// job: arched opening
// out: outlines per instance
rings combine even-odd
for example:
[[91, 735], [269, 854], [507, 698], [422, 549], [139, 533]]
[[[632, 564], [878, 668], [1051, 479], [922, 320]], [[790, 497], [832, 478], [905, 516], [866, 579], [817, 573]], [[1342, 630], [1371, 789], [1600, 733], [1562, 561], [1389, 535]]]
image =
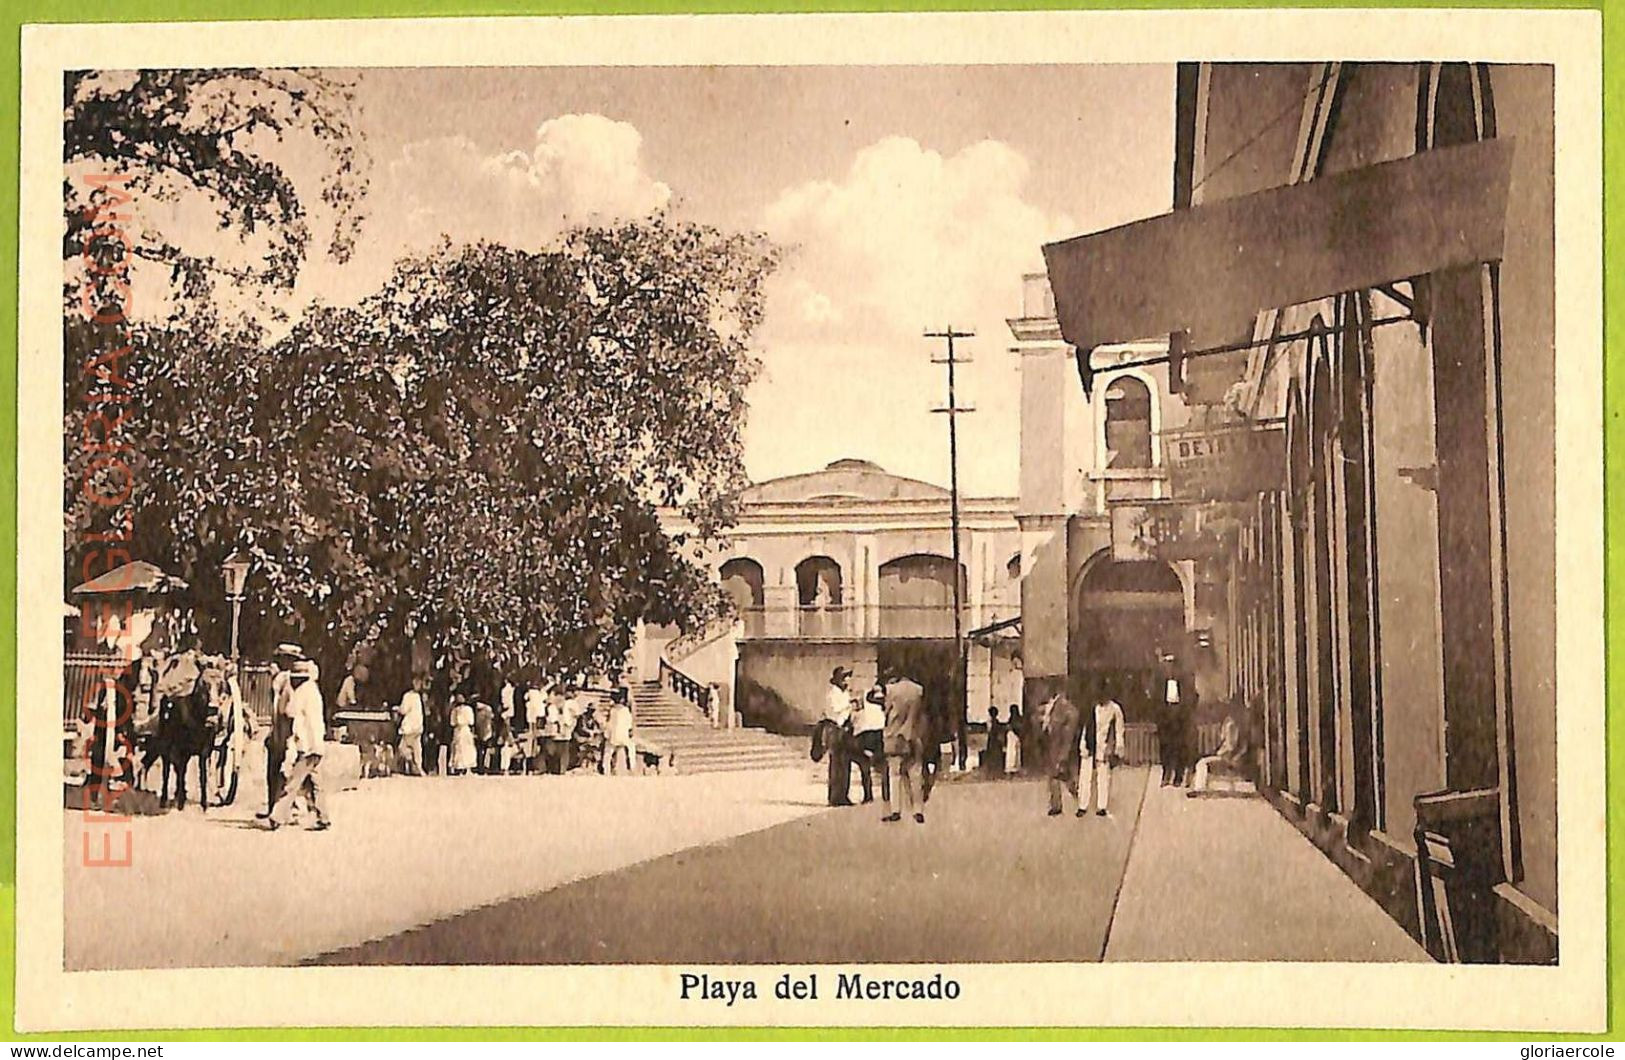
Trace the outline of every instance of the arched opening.
[[813, 556], [802, 560], [795, 569], [799, 606], [823, 609], [840, 606], [842, 602], [842, 579], [840, 567], [836, 561], [826, 556]]
[[[919, 554], [896, 558], [879, 568], [879, 631], [881, 638], [952, 638], [954, 634], [955, 564], [950, 558], [929, 554]], [[962, 601], [966, 584], [964, 569], [960, 565], [958, 575]]]
[[1169, 565], [1157, 560], [1117, 561], [1103, 553], [1087, 565], [1075, 591], [1072, 634], [1069, 640], [1070, 672], [1073, 678], [1093, 688], [1103, 683], [1113, 689], [1130, 720], [1152, 720], [1161, 654], [1170, 653], [1178, 657], [1187, 655], [1184, 590], [1179, 577]]
[[719, 571], [720, 579], [724, 590], [733, 602], [737, 615], [745, 627], [745, 636], [761, 636], [764, 617], [764, 570], [758, 562], [748, 557], [737, 557], [724, 562]]
[[[1508, 626], [1506, 507], [1501, 380], [1501, 266], [1493, 262], [1435, 270], [1422, 279], [1432, 383], [1435, 462], [1428, 482], [1436, 502], [1438, 623], [1443, 701], [1443, 787], [1455, 791], [1499, 791], [1503, 870], [1508, 880], [1522, 877], [1522, 852]], [[1417, 150], [1437, 149], [1493, 138], [1498, 134], [1490, 68], [1481, 64], [1445, 63], [1432, 66], [1422, 80], [1418, 106]]]
[[813, 556], [802, 560], [795, 569], [799, 608], [798, 625], [801, 636], [805, 638], [833, 637], [843, 633], [843, 587], [840, 567], [836, 561], [826, 556]]

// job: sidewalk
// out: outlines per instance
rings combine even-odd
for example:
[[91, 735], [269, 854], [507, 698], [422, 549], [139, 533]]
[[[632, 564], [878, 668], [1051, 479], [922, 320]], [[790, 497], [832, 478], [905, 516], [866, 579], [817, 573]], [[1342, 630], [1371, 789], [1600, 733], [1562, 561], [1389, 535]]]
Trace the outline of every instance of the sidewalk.
[[1104, 955], [1107, 961], [1428, 961], [1428, 955], [1398, 924], [1261, 798], [1185, 797], [1184, 789], [1159, 787], [1151, 780]]

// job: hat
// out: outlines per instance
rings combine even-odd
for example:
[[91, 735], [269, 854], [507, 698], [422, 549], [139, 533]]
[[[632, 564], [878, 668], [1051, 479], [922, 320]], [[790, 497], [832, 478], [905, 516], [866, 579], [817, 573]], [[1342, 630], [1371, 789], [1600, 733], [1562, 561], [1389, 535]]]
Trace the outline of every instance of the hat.
[[296, 660], [305, 658], [305, 654], [302, 647], [294, 643], [288, 642], [283, 642], [278, 645], [273, 654], [275, 657], [288, 657]]
[[844, 666], [838, 666], [833, 669], [831, 676], [831, 683], [837, 682], [846, 677], [850, 677], [854, 671]]
[[319, 675], [319, 668], [314, 661], [307, 659], [301, 659], [290, 666], [290, 673], [294, 676], [315, 680]]

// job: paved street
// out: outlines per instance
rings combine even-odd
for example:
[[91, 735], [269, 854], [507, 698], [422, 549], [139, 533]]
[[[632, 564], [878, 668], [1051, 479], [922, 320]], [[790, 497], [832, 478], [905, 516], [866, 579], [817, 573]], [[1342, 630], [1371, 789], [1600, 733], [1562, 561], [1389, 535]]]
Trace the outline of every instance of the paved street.
[[228, 809], [132, 819], [132, 868], [86, 868], [82, 864], [83, 815], [65, 810], [65, 955], [68, 969], [289, 964], [314, 954], [384, 936], [493, 902], [529, 894], [818, 812], [823, 804], [812, 768], [688, 776], [386, 778], [331, 796], [334, 827], [326, 833], [287, 829], [268, 834], [253, 827], [252, 813], [263, 806], [263, 788], [255, 783]]
[[67, 953], [69, 969], [287, 964], [678, 963], [1257, 960], [1427, 960], [1422, 950], [1260, 798], [1184, 798], [1182, 790], [1148, 787], [1144, 768], [1119, 771], [1113, 818], [1046, 817], [1041, 782], [954, 780], [937, 786], [924, 824], [881, 824], [879, 806], [827, 810], [815, 768], [679, 776], [385, 779], [333, 797], [334, 830], [263, 833], [250, 826], [255, 794], [205, 818], [195, 810], [132, 821], [135, 867], [85, 870], [75, 855], [79, 814], [67, 812]]
[[529, 898], [511, 901], [325, 958], [332, 963], [770, 963], [1048, 961], [1098, 961], [1130, 845], [1146, 772], [1124, 770], [1116, 794], [1120, 811], [1110, 819], [1045, 816], [1044, 786], [1036, 782], [947, 782], [935, 788], [923, 827], [909, 820], [885, 825], [874, 806], [831, 811], [654, 861]]

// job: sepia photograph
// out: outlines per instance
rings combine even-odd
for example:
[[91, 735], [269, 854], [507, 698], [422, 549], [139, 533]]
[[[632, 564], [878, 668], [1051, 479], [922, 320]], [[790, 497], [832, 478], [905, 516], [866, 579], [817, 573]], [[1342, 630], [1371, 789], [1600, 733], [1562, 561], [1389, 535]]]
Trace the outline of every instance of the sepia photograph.
[[[1239, 969], [1563, 967], [1601, 921], [1570, 921], [1569, 836], [1601, 819], [1601, 757], [1571, 758], [1560, 718], [1601, 733], [1600, 653], [1560, 664], [1559, 640], [1584, 652], [1601, 630], [1595, 586], [1563, 580], [1565, 531], [1588, 556], [1601, 504], [1562, 500], [1600, 469], [1599, 394], [1564, 390], [1567, 359], [1594, 380], [1600, 349], [1561, 342], [1559, 62], [1503, 60], [1500, 49], [1427, 61], [1349, 57], [1322, 33], [1312, 60], [1080, 50], [1080, 59], [845, 59], [808, 24], [817, 60], [643, 58], [669, 19], [632, 19], [626, 55], [524, 61], [243, 62], [242, 31], [218, 64], [67, 61], [29, 89], [60, 140], [25, 142], [25, 171], [61, 201], [53, 232], [59, 320], [39, 322], [32, 372], [60, 383], [22, 396], [60, 414], [59, 466], [42, 457], [29, 639], [19, 649], [61, 674], [19, 698], [40, 733], [61, 719], [62, 803], [50, 822], [61, 906], [46, 911], [61, 973], [329, 975], [420, 966], [660, 970], [660, 1004], [694, 1022], [752, 1020], [752, 1003], [888, 1003], [985, 1003], [964, 967], [1122, 966], [1177, 991]], [[995, 45], [1024, 24], [982, 15]]]

